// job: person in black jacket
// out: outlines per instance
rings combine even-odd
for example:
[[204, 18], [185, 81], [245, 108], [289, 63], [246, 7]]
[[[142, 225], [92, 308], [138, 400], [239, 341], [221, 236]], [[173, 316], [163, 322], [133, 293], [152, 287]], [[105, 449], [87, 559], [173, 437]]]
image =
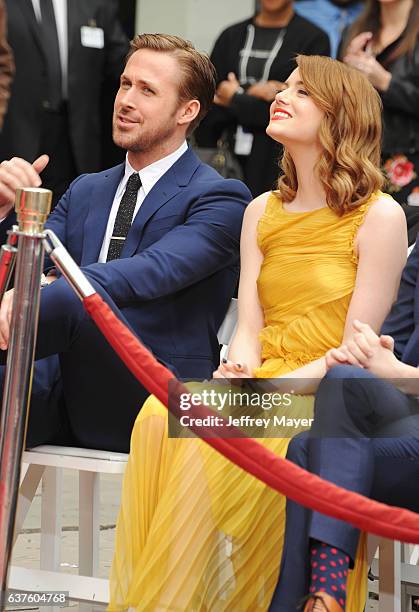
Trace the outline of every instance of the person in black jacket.
[[261, 10], [254, 17], [233, 25], [223, 31], [216, 42], [210, 57], [218, 73], [218, 86], [213, 108], [196, 133], [196, 143], [203, 147], [214, 147], [225, 129], [233, 135], [234, 149], [243, 167], [244, 179], [254, 197], [274, 187], [278, 177], [278, 162], [281, 152], [281, 147], [264, 133], [269, 121], [269, 106], [285, 80], [295, 67], [294, 59], [297, 54], [317, 55], [330, 55], [330, 45], [328, 37], [324, 32], [303, 18], [295, 15], [292, 0], [260, 0]]
[[0, 160], [18, 157], [33, 161], [42, 153], [47, 153], [51, 160], [43, 174], [43, 185], [54, 190], [54, 201], [58, 200], [73, 179], [81, 173], [97, 172], [102, 169], [102, 151], [103, 125], [101, 120], [104, 87], [111, 88], [115, 95], [129, 45], [117, 18], [118, 3], [114, 0], [6, 0], [8, 24], [8, 41], [14, 53], [16, 72], [0, 142]]
[[403, 207], [406, 213], [409, 231], [409, 244], [413, 243], [419, 230], [419, 201], [419, 44], [418, 40], [419, 24], [419, 0], [368, 0], [364, 12], [349, 30], [341, 51], [343, 61], [355, 67], [365, 74], [380, 93], [383, 104], [384, 137], [383, 142], [383, 168], [388, 180], [386, 191], [390, 192]]

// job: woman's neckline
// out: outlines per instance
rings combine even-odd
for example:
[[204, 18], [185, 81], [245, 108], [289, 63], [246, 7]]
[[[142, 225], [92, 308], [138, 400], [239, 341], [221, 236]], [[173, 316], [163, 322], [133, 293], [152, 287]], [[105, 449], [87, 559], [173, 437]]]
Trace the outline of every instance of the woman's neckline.
[[279, 199], [280, 205], [283, 212], [290, 215], [305, 215], [315, 213], [319, 211], [328, 210], [330, 210], [328, 206], [327, 205], [322, 207], [317, 208], [305, 211], [293, 211], [287, 210], [284, 206], [282, 199]]

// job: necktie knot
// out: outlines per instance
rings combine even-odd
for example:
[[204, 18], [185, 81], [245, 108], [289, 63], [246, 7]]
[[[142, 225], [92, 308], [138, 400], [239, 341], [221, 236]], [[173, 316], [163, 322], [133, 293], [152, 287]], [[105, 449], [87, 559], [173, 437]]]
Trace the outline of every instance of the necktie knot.
[[138, 192], [138, 191], [142, 184], [141, 179], [138, 173], [134, 172], [135, 173], [132, 173], [128, 179], [126, 189], [132, 191]]

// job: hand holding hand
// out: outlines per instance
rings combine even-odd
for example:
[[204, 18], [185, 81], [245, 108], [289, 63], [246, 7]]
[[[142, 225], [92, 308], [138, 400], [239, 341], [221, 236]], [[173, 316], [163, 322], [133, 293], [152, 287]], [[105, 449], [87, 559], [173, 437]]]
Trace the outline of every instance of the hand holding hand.
[[31, 164], [23, 159], [17, 157], [1, 162], [0, 167], [0, 218], [4, 218], [12, 208], [14, 203], [16, 189], [24, 187], [39, 187], [42, 182], [39, 174], [45, 168], [49, 161], [48, 155], [42, 155]]
[[378, 336], [369, 325], [355, 320], [353, 324], [354, 332], [353, 340], [349, 341], [347, 345], [348, 350], [361, 366], [367, 369], [380, 378], [397, 378], [400, 372], [401, 362], [398, 361], [393, 352], [394, 346], [394, 340], [389, 336]]
[[350, 364], [350, 356], [348, 351], [346, 345], [343, 345], [337, 348], [333, 348], [328, 351], [325, 356], [326, 363], [326, 367], [327, 371], [334, 367], [338, 365], [346, 365]]
[[233, 72], [228, 73], [228, 79], [221, 81], [217, 88], [214, 98], [214, 103], [221, 106], [228, 107], [234, 94], [239, 90], [240, 84]]
[[374, 350], [381, 346], [382, 348], [393, 352], [394, 348], [394, 341], [392, 337], [383, 335], [379, 337], [368, 325], [355, 320], [353, 325], [354, 333], [353, 338], [346, 343], [337, 348], [330, 349], [326, 354], [326, 364], [327, 370], [337, 365], [355, 365], [369, 370], [370, 360], [375, 355]]

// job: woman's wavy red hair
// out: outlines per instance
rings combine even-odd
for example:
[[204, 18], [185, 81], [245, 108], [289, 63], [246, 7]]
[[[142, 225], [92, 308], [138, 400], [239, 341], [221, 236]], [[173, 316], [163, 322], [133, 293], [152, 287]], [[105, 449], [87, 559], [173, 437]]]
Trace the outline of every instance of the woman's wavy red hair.
[[[319, 138], [322, 150], [315, 170], [325, 190], [327, 205], [339, 215], [366, 202], [374, 192], [382, 188], [384, 180], [380, 167], [382, 126], [381, 119], [382, 107], [380, 97], [367, 78], [358, 71], [336, 60], [321, 56], [310, 56], [298, 55], [296, 59], [302, 81], [306, 90], [314, 102], [324, 113], [319, 132]], [[288, 202], [294, 200], [298, 185], [296, 169], [290, 154], [285, 148], [281, 163], [284, 175], [279, 178], [278, 185], [279, 195], [283, 201]]]

